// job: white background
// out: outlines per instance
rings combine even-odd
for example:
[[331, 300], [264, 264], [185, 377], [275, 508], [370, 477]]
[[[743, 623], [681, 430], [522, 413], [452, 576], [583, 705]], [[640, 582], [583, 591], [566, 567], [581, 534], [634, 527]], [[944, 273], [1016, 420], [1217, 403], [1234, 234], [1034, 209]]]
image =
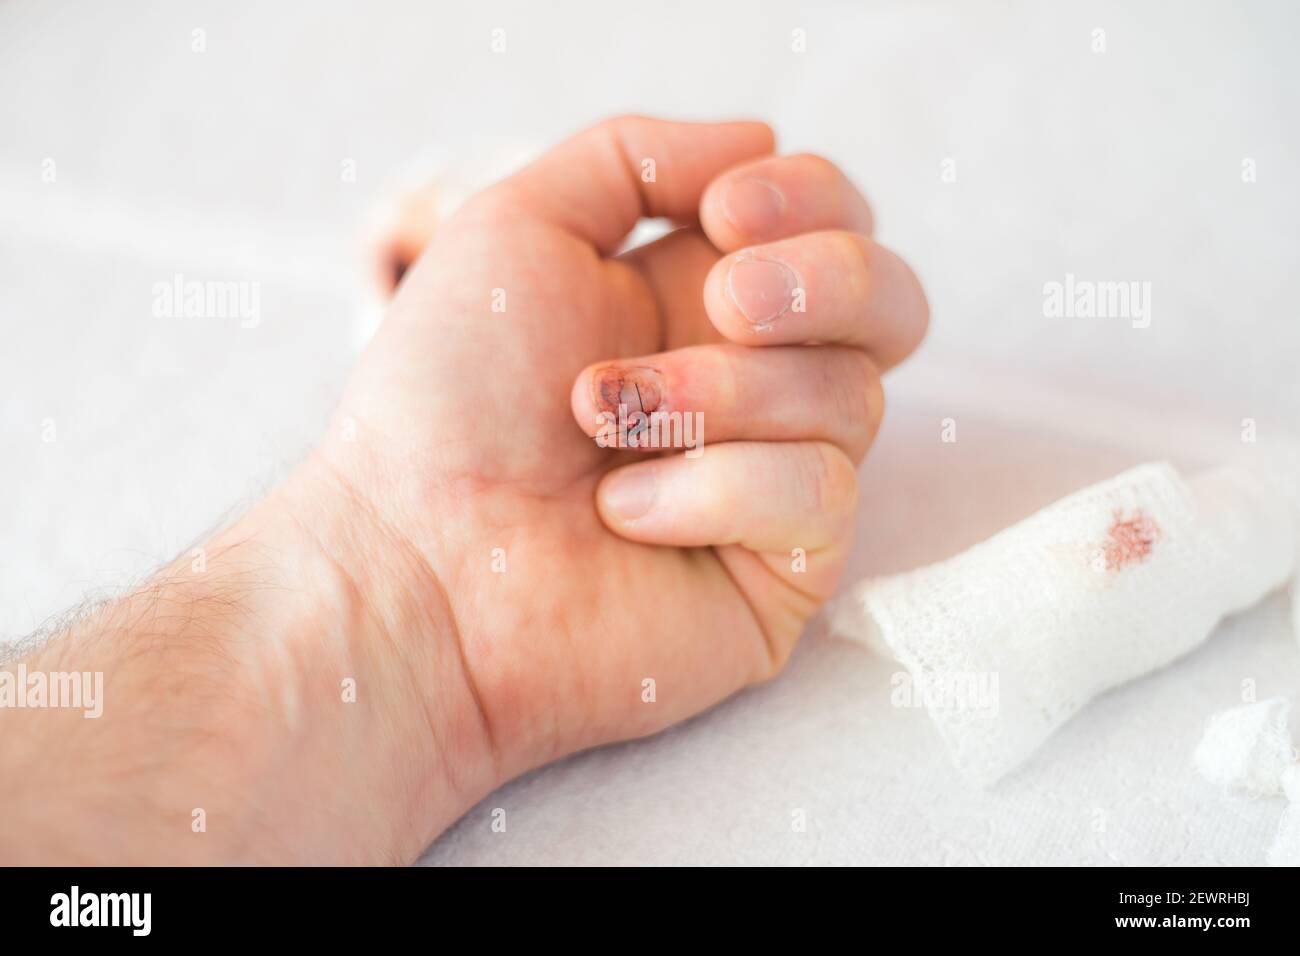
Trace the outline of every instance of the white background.
[[[1242, 419], [1255, 419], [1262, 441], [1300, 423], [1299, 190], [1300, 12], [1294, 3], [490, 3], [8, 2], [0, 10], [0, 638], [17, 639], [66, 608], [135, 580], [253, 500], [311, 445], [339, 391], [369, 309], [363, 239], [376, 212], [408, 178], [449, 157], [469, 179], [506, 149], [543, 145], [608, 113], [641, 112], [685, 118], [761, 117], [775, 124], [783, 150], [815, 150], [840, 162], [874, 201], [881, 240], [908, 256], [928, 286], [933, 334], [914, 362], [887, 380], [891, 414], [863, 478], [865, 510], [854, 572], [903, 569], [953, 553], [1071, 489], [1162, 455], [1189, 465], [1240, 450]], [[1278, 597], [1227, 625], [1188, 659], [1090, 705], [1019, 773], [985, 794], [957, 781], [923, 712], [889, 707], [890, 664], [813, 633], [785, 676], [658, 738], [577, 756], [495, 793], [429, 850], [429, 863], [855, 862], [1260, 863], [1282, 804], [1225, 797], [1192, 776], [1189, 755], [1208, 713], [1239, 702], [1242, 680], [1256, 680], [1260, 695], [1300, 692], [1300, 658]], [[262, 324], [153, 318], [151, 287], [180, 271], [193, 278], [260, 281]], [[1043, 317], [1043, 285], [1070, 272], [1083, 279], [1151, 282], [1152, 323]], [[958, 443], [938, 442], [943, 417], [958, 420]], [[507, 832], [490, 831], [493, 807], [507, 810]], [[505, 29], [506, 53], [491, 52], [492, 29]], [[792, 52], [793, 30], [806, 30], [807, 52]], [[1255, 160], [1258, 182], [1242, 182], [1244, 159]], [[206, 53], [192, 51], [194, 29], [206, 30]], [[805, 812], [807, 832], [792, 832], [793, 811]], [[956, 182], [941, 180], [944, 160], [955, 161]]]

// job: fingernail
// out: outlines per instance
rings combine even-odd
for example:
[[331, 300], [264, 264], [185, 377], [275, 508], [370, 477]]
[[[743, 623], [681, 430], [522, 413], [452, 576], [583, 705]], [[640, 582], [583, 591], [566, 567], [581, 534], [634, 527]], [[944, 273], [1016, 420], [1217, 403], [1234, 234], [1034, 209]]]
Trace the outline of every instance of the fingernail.
[[797, 281], [795, 274], [788, 266], [776, 260], [746, 258], [736, 260], [732, 265], [728, 276], [727, 287], [729, 295], [751, 324], [760, 329], [766, 328], [790, 308]]
[[601, 492], [606, 509], [620, 519], [629, 521], [642, 517], [652, 508], [656, 495], [655, 467], [628, 467], [615, 472], [603, 485]]
[[650, 367], [632, 366], [611, 366], [597, 371], [593, 377], [592, 396], [597, 408], [617, 415], [620, 405], [624, 405], [629, 413], [642, 412], [649, 413], [659, 408], [663, 401], [663, 380], [658, 370]]
[[746, 179], [732, 182], [727, 185], [722, 196], [722, 208], [725, 215], [738, 230], [754, 238], [762, 238], [773, 234], [783, 217], [786, 205], [785, 199], [781, 192], [773, 186], [760, 180]]

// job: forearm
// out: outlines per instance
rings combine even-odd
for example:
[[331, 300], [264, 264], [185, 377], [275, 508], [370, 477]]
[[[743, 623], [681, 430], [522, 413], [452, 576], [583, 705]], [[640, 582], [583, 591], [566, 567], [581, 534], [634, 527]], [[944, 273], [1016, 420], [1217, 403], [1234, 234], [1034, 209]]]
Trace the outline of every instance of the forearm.
[[0, 858], [7, 862], [406, 862], [496, 781], [485, 728], [460, 664], [454, 624], [439, 608], [407, 597], [427, 590], [420, 557], [394, 542], [328, 469], [313, 460], [234, 526], [158, 573], [145, 587], [96, 611], [23, 661], [28, 674], [103, 673], [101, 713], [46, 706], [0, 709]]

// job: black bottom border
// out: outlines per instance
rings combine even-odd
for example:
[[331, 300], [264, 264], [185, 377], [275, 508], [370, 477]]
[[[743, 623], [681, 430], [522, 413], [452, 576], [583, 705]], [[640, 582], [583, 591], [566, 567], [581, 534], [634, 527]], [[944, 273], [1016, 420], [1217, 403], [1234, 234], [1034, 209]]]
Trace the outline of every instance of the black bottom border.
[[[776, 926], [816, 934], [849, 932], [866, 942], [904, 929], [929, 945], [950, 938], [966, 945], [983, 941], [1118, 938], [1188, 941], [1199, 937], [1219, 945], [1244, 938], [1294, 938], [1300, 884], [1293, 869], [759, 869], [88, 869], [0, 869], [6, 941], [64, 936], [216, 942], [286, 940], [327, 943], [372, 942], [392, 932], [418, 933], [420, 943], [456, 943], [469, 931], [485, 942], [517, 935], [522, 940], [566, 936], [632, 943], [642, 933], [673, 932], [673, 940], [763, 941]], [[145, 893], [149, 894], [149, 935], [141, 934]], [[72, 926], [87, 920], [112, 921], [116, 910], [118, 926]], [[72, 918], [74, 886], [79, 913]]]

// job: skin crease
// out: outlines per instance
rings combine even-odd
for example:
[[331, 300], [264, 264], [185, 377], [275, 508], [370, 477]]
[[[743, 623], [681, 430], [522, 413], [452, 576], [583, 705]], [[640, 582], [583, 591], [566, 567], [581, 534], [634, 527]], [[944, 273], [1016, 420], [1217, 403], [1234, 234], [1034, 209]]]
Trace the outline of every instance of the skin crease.
[[[141, 590], [90, 616], [31, 657], [31, 665], [105, 671], [107, 704], [99, 722], [57, 710], [0, 712], [0, 780], [23, 782], [0, 795], [0, 862], [410, 862], [446, 827], [502, 782], [572, 751], [658, 732], [781, 670], [806, 622], [835, 588], [851, 544], [858, 489], [855, 469], [874, 436], [883, 407], [879, 374], [918, 345], [929, 318], [921, 287], [902, 261], [873, 242], [867, 203], [830, 162], [814, 156], [773, 157], [773, 133], [761, 123], [683, 124], [627, 116], [588, 129], [474, 199], [442, 224], [404, 277], [382, 326], [354, 372], [325, 438], [293, 475], [233, 526], [207, 543], [207, 571], [195, 574], [184, 557]], [[666, 407], [704, 414], [709, 442], [701, 456], [601, 448], [594, 441], [594, 373], [620, 364], [660, 371]], [[807, 307], [756, 333], [723, 294], [731, 264], [757, 246], [790, 259], [807, 283]], [[618, 257], [612, 254], [640, 216], [664, 216], [685, 225], [660, 241]], [[214, 823], [201, 839], [190, 838], [194, 807]], [[646, 156], [657, 160], [653, 182], [638, 176]], [[341, 680], [356, 687], [355, 703], [340, 703]], [[619, 505], [644, 504], [639, 517], [619, 517]]]

